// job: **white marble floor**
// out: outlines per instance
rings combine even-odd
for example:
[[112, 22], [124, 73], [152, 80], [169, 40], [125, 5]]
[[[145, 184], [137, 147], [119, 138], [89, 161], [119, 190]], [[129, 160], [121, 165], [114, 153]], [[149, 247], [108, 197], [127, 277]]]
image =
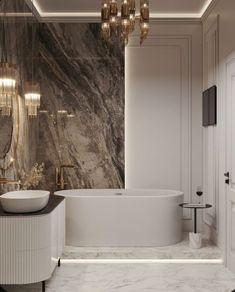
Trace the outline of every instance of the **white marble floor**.
[[[220, 263], [215, 261], [220, 258], [220, 252], [218, 248], [204, 241], [204, 247], [199, 250], [191, 250], [188, 246], [187, 236], [183, 242], [175, 246], [160, 248], [117, 248], [77, 248], [67, 247], [64, 254], [61, 267], [57, 268], [52, 278], [46, 284], [47, 292], [146, 292], [150, 291], [161, 292], [230, 292], [235, 288], [235, 276]], [[39, 292], [41, 287], [38, 283], [34, 285], [14, 286], [5, 286], [4, 288], [9, 292]], [[196, 259], [212, 259], [213, 263], [201, 263]], [[149, 260], [160, 259], [160, 261], [152, 262], [146, 262]], [[134, 259], [138, 259], [136, 263], [130, 262]], [[167, 262], [161, 262], [162, 259], [168, 259]], [[175, 261], [178, 258], [185, 262]], [[116, 260], [121, 258], [121, 262]], [[105, 262], [108, 258], [109, 262]]]
[[[51, 280], [46, 283], [47, 292], [137, 292], [145, 292], [149, 291], [162, 292], [231, 292], [235, 287], [235, 276], [220, 264], [63, 264], [60, 269], [56, 270]], [[8, 292], [40, 292], [40, 285], [36, 284], [34, 285], [5, 287]]]
[[193, 249], [189, 248], [188, 233], [185, 233], [184, 236], [183, 241], [177, 244], [172, 246], [162, 247], [148, 247], [114, 248], [92, 248], [88, 247], [84, 248], [80, 247], [74, 247], [68, 246], [65, 248], [63, 258], [72, 259], [216, 259], [221, 258], [221, 253], [218, 247], [213, 244], [209, 241], [203, 238], [203, 244], [201, 249]]

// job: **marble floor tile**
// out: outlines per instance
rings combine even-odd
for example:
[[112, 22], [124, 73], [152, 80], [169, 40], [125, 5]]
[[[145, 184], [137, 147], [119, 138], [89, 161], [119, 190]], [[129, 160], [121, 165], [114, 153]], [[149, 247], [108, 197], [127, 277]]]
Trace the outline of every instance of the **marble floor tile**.
[[[56, 269], [51, 279], [46, 284], [46, 292], [135, 292], [147, 292], [149, 291], [162, 292], [231, 292], [235, 287], [235, 276], [220, 263], [205, 263], [193, 262], [175, 263], [158, 262], [146, 263], [148, 260], [161, 259], [172, 260], [221, 259], [221, 253], [219, 249], [210, 242], [204, 239], [202, 248], [197, 250], [190, 249], [188, 239], [188, 234], [185, 234], [183, 241], [173, 246], [156, 248], [96, 248], [66, 247], [62, 259], [62, 263], [61, 267]], [[37, 292], [41, 291], [41, 284], [33, 284], [35, 285], [12, 286], [5, 286], [6, 291], [11, 292]], [[133, 259], [146, 261], [134, 263], [128, 261]], [[85, 260], [99, 260], [96, 262], [89, 262]], [[117, 259], [126, 260], [125, 262], [118, 262]], [[110, 259], [105, 264], [102, 260]]]
[[[46, 284], [46, 292], [125, 292], [146, 292], [150, 291], [165, 292], [231, 292], [235, 287], [235, 276], [221, 264], [62, 264], [61, 268], [56, 269], [53, 277]], [[8, 292], [39, 292], [41, 287], [38, 283], [34, 285], [16, 286], [11, 286], [5, 287]]]
[[184, 236], [183, 241], [177, 244], [172, 246], [162, 247], [148, 247], [114, 248], [102, 248], [80, 247], [76, 247], [66, 246], [64, 252], [63, 258], [72, 259], [216, 259], [221, 258], [221, 253], [220, 249], [209, 241], [203, 238], [203, 245], [201, 249], [191, 249], [189, 246], [188, 233], [185, 233]]

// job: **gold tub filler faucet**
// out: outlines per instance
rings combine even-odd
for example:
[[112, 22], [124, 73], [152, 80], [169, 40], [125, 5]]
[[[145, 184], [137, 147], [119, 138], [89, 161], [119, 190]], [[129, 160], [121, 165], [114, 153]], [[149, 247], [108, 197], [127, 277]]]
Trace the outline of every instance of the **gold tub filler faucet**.
[[56, 168], [56, 187], [60, 189], [60, 190], [64, 190], [66, 185], [67, 185], [67, 182], [65, 182], [64, 175], [64, 169], [67, 168], [78, 168], [74, 165], [69, 165], [70, 164], [66, 165], [62, 165], [58, 168]]

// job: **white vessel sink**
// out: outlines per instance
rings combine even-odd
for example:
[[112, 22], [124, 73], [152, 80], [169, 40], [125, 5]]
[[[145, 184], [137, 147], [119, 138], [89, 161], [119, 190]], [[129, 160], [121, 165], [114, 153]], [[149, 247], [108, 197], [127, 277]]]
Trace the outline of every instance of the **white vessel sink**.
[[3, 210], [7, 212], [14, 213], [25, 213], [34, 212], [38, 211], [42, 209], [47, 205], [49, 198], [50, 192], [46, 191], [36, 190], [23, 190], [21, 191], [15, 191], [6, 193], [1, 196], [0, 197], [0, 201], [2, 205]]

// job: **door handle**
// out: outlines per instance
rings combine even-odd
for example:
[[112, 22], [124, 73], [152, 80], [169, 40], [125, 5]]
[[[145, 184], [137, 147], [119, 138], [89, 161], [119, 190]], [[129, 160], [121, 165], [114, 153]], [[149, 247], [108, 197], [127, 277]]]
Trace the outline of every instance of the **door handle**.
[[230, 176], [229, 172], [227, 172], [223, 174], [225, 175], [224, 176], [228, 178], [230, 177]]
[[230, 174], [231, 173], [228, 172], [224, 173], [225, 178], [226, 176], [225, 183], [228, 184], [229, 184], [230, 181], [229, 176], [230, 178]]

